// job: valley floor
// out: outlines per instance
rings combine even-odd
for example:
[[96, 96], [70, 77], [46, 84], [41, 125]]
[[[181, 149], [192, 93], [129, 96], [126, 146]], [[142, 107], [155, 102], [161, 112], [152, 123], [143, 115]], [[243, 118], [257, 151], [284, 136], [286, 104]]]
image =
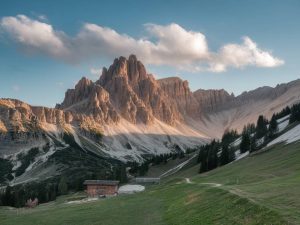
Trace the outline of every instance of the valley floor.
[[28, 225], [32, 224], [47, 225], [85, 224], [102, 225], [118, 224], [161, 225], [167, 224], [174, 225], [178, 224], [197, 225], [201, 224], [205, 225], [214, 224], [226, 225], [239, 224], [273, 224], [300, 224], [300, 197], [299, 193], [300, 187], [300, 144], [291, 144], [287, 145], [278, 145], [266, 151], [245, 158], [201, 175], [197, 174], [199, 165], [181, 171], [165, 179], [161, 185], [149, 187], [145, 192], [132, 195], [124, 195], [113, 198], [79, 204], [65, 204], [67, 200], [75, 196], [64, 196], [53, 202], [41, 205], [34, 209], [18, 209], [0, 208], [0, 225], [21, 224]]

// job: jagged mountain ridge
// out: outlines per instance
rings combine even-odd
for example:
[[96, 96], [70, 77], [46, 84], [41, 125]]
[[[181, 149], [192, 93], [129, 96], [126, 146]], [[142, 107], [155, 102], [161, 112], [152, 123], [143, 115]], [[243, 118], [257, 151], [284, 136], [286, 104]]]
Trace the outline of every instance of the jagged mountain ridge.
[[188, 81], [184, 81], [177, 77], [173, 77], [156, 80], [151, 74], [147, 74], [145, 67], [133, 54], [127, 59], [123, 57], [115, 59], [113, 64], [108, 69], [104, 68], [100, 79], [94, 82], [84, 77], [78, 83], [74, 89], [69, 89], [66, 93], [64, 101], [56, 106], [58, 109], [91, 115], [100, 122], [104, 123], [117, 122], [122, 118], [134, 124], [138, 123], [151, 124], [155, 118], [169, 125], [173, 125], [177, 122], [181, 122], [188, 118], [199, 118], [202, 112], [206, 112], [213, 109], [217, 106], [224, 103], [233, 98], [224, 90], [199, 90], [193, 93], [189, 87]]
[[[291, 91], [300, 86], [300, 81], [298, 80], [285, 84], [278, 85], [274, 88], [270, 87], [261, 87], [249, 92], [245, 92], [236, 97], [224, 90], [206, 90], [200, 89], [194, 92], [190, 90], [188, 82], [183, 80], [178, 77], [172, 77], [156, 80], [153, 75], [147, 73], [143, 64], [132, 54], [128, 59], [121, 57], [115, 59], [113, 64], [108, 69], [104, 68], [100, 79], [94, 82], [84, 78], [76, 85], [75, 89], [68, 90], [62, 104], [56, 107], [63, 110], [83, 113], [92, 116], [102, 123], [108, 124], [112, 123], [117, 124], [123, 119], [133, 124], [141, 124], [152, 125], [157, 120], [174, 127], [179, 124], [184, 124], [190, 126], [191, 120], [193, 129], [208, 137], [220, 137], [224, 130], [230, 128], [235, 128], [239, 130], [245, 123], [254, 122], [259, 114], [262, 113], [268, 117], [276, 111], [299, 100], [299, 94], [297, 90]], [[257, 106], [257, 113], [248, 111], [248, 105]], [[245, 120], [240, 126], [233, 122], [231, 116], [233, 115], [237, 116], [234, 121]], [[211, 133], [209, 126], [218, 127], [219, 132]], [[97, 93], [93, 92], [86, 95], [87, 90], [95, 88], [100, 91]], [[215, 116], [218, 115], [217, 121], [221, 126], [214, 124]], [[82, 99], [78, 100], [77, 96], [86, 96]], [[222, 116], [230, 111], [232, 115]], [[276, 101], [281, 98], [280, 102]]]
[[[300, 79], [289, 83], [279, 85], [274, 88], [266, 87], [243, 93], [236, 97], [223, 90], [198, 90], [192, 93], [187, 82], [175, 77], [156, 80], [153, 75], [147, 73], [144, 65], [132, 54], [128, 59], [121, 57], [117, 58], [108, 69], [104, 68], [101, 77], [95, 82], [83, 77], [77, 84], [74, 89], [67, 90], [64, 101], [54, 109], [43, 107], [31, 106], [18, 100], [0, 99], [0, 157], [7, 158], [13, 162], [16, 169], [20, 166], [17, 157], [19, 153], [26, 152], [34, 148], [40, 149], [40, 155], [33, 161], [24, 174], [16, 178], [16, 181], [23, 181], [33, 169], [37, 170], [48, 161], [52, 154], [75, 143], [77, 149], [104, 158], [113, 158], [124, 161], [140, 161], [151, 155], [172, 152], [179, 148], [184, 149], [207, 142], [211, 138], [221, 137], [225, 129], [232, 128], [240, 130], [246, 123], [255, 122], [260, 114], [270, 117], [274, 112], [280, 111], [283, 107], [298, 102], [300, 98]], [[67, 134], [73, 141], [69, 142], [64, 138]], [[46, 154], [42, 153], [42, 149], [48, 149]]]

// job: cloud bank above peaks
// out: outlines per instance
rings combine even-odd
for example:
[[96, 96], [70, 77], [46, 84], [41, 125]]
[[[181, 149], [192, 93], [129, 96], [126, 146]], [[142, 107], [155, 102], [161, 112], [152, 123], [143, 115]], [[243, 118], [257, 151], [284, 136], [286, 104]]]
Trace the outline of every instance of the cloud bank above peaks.
[[111, 28], [105, 27], [90, 23], [83, 24], [78, 33], [74, 37], [69, 36], [63, 31], [55, 30], [52, 25], [42, 21], [32, 19], [24, 15], [18, 15], [14, 17], [3, 17], [0, 21], [0, 25], [1, 33], [3, 33], [14, 42], [24, 51], [33, 54], [42, 54], [67, 63], [79, 63], [91, 58], [102, 57], [114, 57], [122, 55], [127, 56], [131, 54], [135, 54], [145, 63], [151, 65], [166, 65], [175, 67], [182, 70], [197, 71], [223, 72], [230, 68], [243, 68], [248, 66], [265, 67], [276, 67], [284, 64], [283, 60], [272, 55], [270, 51], [260, 49], [254, 41], [248, 37], [243, 37], [243, 42], [239, 44], [234, 43], [226, 44], [220, 48], [217, 52], [210, 51], [208, 45], [205, 35], [199, 32], [193, 31], [188, 31], [179, 25], [174, 23], [167, 25], [145, 24], [145, 28], [147, 36], [143, 38], [135, 38], [125, 34], [121, 34]]

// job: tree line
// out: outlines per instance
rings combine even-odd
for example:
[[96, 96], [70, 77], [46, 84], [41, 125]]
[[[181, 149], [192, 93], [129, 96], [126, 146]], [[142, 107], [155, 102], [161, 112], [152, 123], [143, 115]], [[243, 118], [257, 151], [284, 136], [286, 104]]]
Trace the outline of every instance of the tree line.
[[234, 148], [229, 145], [239, 136], [236, 130], [228, 130], [224, 132], [224, 133], [221, 140], [214, 140], [209, 144], [200, 147], [199, 151], [198, 160], [199, 164], [200, 162], [200, 173], [208, 171], [216, 168], [216, 167], [224, 165], [234, 160], [235, 158], [235, 152]]
[[[259, 150], [265, 146], [269, 142], [275, 138], [279, 135], [278, 128], [278, 124], [277, 120], [289, 115], [289, 124], [300, 122], [300, 103], [294, 105], [291, 107], [287, 106], [278, 113], [274, 113], [269, 121], [262, 115], [259, 116], [256, 123], [249, 124], [245, 125], [241, 134], [239, 134], [234, 130], [226, 130], [223, 135], [221, 140], [214, 140], [210, 143], [203, 146], [199, 147], [198, 163], [200, 163], [200, 167], [199, 171], [200, 173], [208, 171], [229, 163], [235, 160], [235, 152], [239, 149], [241, 153], [250, 152], [254, 152]], [[240, 138], [241, 140], [239, 145], [233, 145], [233, 142], [238, 140], [236, 139]]]
[[126, 183], [128, 178], [127, 177], [126, 168], [125, 164], [119, 164], [112, 168], [112, 173], [108, 177], [104, 177], [96, 172], [77, 175], [75, 172], [72, 176], [69, 174], [63, 174], [59, 176], [51, 178], [41, 181], [31, 182], [12, 186], [8, 185], [4, 188], [0, 189], [0, 206], [23, 207], [29, 199], [38, 199], [38, 203], [44, 203], [55, 200], [58, 196], [67, 194], [71, 192], [83, 191], [84, 189], [83, 183], [85, 180], [102, 179], [107, 179], [118, 180], [122, 183]]

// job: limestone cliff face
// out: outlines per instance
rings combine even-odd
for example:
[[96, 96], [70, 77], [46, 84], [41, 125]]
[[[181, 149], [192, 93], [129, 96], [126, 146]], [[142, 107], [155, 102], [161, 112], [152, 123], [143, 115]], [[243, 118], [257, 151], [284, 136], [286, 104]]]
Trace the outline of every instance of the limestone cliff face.
[[159, 83], [161, 88], [167, 96], [171, 102], [175, 104], [177, 108], [183, 116], [189, 116], [195, 118], [199, 117], [199, 110], [200, 112], [199, 104], [193, 94], [190, 90], [189, 86], [188, 81], [184, 81], [177, 77], [169, 77], [171, 78], [167, 78], [158, 80]]
[[[101, 125], [108, 124], [117, 124], [122, 118], [134, 124], [152, 124], [156, 119], [170, 125], [178, 123], [183, 123], [190, 118], [198, 120], [212, 113], [215, 113], [234, 108], [239, 108], [248, 104], [266, 99], [271, 101], [281, 96], [289, 89], [298, 84], [285, 84], [279, 85], [275, 88], [267, 87], [263, 87], [252, 91], [246, 92], [236, 97], [223, 90], [206, 90], [200, 89], [194, 92], [190, 90], [188, 82], [177, 77], [173, 77], [156, 80], [153, 75], [147, 73], [144, 65], [138, 60], [136, 56], [132, 55], [129, 58], [121, 57], [115, 59], [112, 65], [108, 68], [103, 68], [101, 77], [95, 82], [83, 77], [73, 89], [70, 89], [66, 92], [64, 101], [55, 107], [64, 111], [87, 116]], [[41, 111], [42, 119], [49, 122], [51, 117], [53, 122], [65, 119], [57, 112], [43, 112], [43, 109], [36, 109]], [[54, 117], [53, 113], [59, 114]]]
[[128, 59], [121, 57], [115, 59], [113, 64], [108, 69], [104, 68], [100, 79], [94, 83], [86, 78], [82, 78], [75, 87], [74, 89], [70, 89], [66, 92], [64, 101], [60, 104], [56, 106], [56, 108], [72, 112], [84, 114], [92, 117], [97, 121], [103, 123], [116, 123], [123, 118], [134, 124], [139, 123], [150, 124], [156, 118], [168, 124], [172, 124], [176, 121], [181, 119], [182, 115], [178, 112], [178, 108], [171, 102], [169, 97], [154, 78], [151, 74], [147, 74], [145, 67], [133, 54]]
[[2, 130], [18, 132], [37, 131], [39, 128], [39, 124], [44, 122], [52, 124], [61, 125], [73, 122], [73, 116], [69, 112], [65, 112], [61, 110], [51, 108], [31, 106], [25, 103], [18, 100], [10, 99], [0, 99], [0, 117]]
[[[93, 153], [125, 160], [141, 160], [144, 154], [158, 154], [170, 152], [170, 146], [177, 144], [184, 148], [202, 144], [209, 138], [220, 138], [225, 129], [232, 128], [241, 130], [245, 124], [256, 122], [258, 115], [262, 114], [270, 118], [273, 113], [300, 100], [300, 80], [276, 86], [275, 88], [265, 87], [246, 92], [236, 97], [223, 90], [199, 90], [192, 92], [187, 81], [174, 77], [157, 80], [147, 72], [144, 66], [133, 54], [128, 58], [118, 57], [108, 69], [104, 68], [101, 77], [95, 82], [83, 77], [73, 89], [66, 90], [64, 101], [53, 108], [38, 106], [31, 106], [21, 101], [12, 99], [0, 99], [0, 155], [7, 155], [37, 147], [41, 149], [47, 144], [54, 146], [59, 143], [55, 148], [59, 149], [66, 144], [64, 138], [65, 134], [73, 136], [74, 142], [85, 151], [92, 151]], [[132, 148], [128, 150], [128, 142]]]
[[203, 113], [208, 112], [210, 112], [223, 108], [221, 107], [228, 103], [234, 99], [234, 97], [235, 96], [231, 95], [223, 89], [219, 90], [207, 90], [199, 89], [193, 93], [193, 95], [198, 102], [199, 103], [199, 107]]
[[[108, 69], [104, 68], [101, 77], [95, 82], [83, 77], [76, 85], [74, 89], [67, 90], [64, 101], [53, 108], [31, 106], [18, 100], [6, 99], [1, 99], [0, 104], [0, 132], [15, 131], [25, 132], [29, 130], [38, 130], [43, 123], [52, 124], [62, 127], [68, 124], [79, 128], [85, 132], [93, 131], [101, 132], [102, 127], [112, 124], [117, 125], [123, 118], [132, 124], [151, 124], [158, 120], [164, 123], [172, 126], [179, 123], [187, 125], [190, 118], [200, 121], [203, 117], [208, 117], [211, 113], [223, 115], [222, 112], [235, 109], [239, 113], [248, 111], [244, 109], [250, 104], [254, 105], [260, 100], [262, 106], [269, 102], [275, 102], [270, 111], [284, 106], [281, 99], [285, 99], [290, 103], [296, 101], [300, 98], [300, 94], [290, 92], [297, 89], [300, 85], [299, 80], [285, 84], [281, 84], [274, 88], [268, 87], [262, 87], [242, 94], [236, 97], [223, 90], [204, 90], [200, 89], [194, 92], [190, 90], [188, 82], [177, 77], [173, 77], [157, 80], [150, 74], [148, 74], [143, 64], [132, 54], [128, 59], [124, 57], [116, 58], [113, 63]], [[225, 120], [218, 122], [226, 127], [227, 119], [222, 117]], [[262, 109], [261, 112], [268, 109]]]
[[145, 104], [139, 96], [139, 92], [135, 92], [139, 90], [139, 82], [147, 78], [146, 71], [143, 65], [131, 57], [130, 57], [128, 61], [125, 57], [121, 57], [115, 60], [108, 70], [104, 69], [101, 78], [96, 83], [102, 87], [108, 92], [110, 97], [110, 101], [114, 104], [114, 108], [119, 112], [122, 117], [133, 123], [141, 122], [144, 123], [148, 123], [153, 120], [153, 116], [151, 110], [148, 110]]
[[117, 122], [119, 119], [118, 115], [110, 101], [109, 93], [105, 89], [99, 85], [94, 83], [90, 80], [84, 77], [77, 83], [74, 89], [70, 89], [66, 92], [64, 100], [62, 104], [57, 104], [56, 108], [64, 110], [66, 112], [71, 112], [79, 114], [82, 114], [93, 117], [96, 121], [100, 123], [104, 123]]

